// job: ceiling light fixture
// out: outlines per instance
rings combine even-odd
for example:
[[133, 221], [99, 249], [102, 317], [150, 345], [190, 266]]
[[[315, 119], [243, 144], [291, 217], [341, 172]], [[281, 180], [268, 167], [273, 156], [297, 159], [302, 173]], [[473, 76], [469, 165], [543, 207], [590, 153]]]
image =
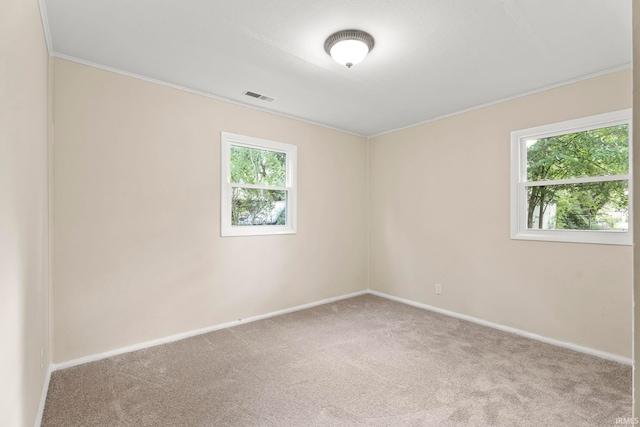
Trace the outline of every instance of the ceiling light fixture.
[[326, 51], [336, 62], [349, 68], [356, 64], [360, 63], [374, 47], [374, 38], [369, 34], [360, 30], [344, 30], [332, 34], [326, 41], [324, 46]]

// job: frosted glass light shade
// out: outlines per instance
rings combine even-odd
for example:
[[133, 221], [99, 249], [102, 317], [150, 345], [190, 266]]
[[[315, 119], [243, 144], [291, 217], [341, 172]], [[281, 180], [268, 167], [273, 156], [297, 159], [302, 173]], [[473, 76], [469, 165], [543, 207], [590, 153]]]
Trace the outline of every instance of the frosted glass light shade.
[[369, 52], [369, 48], [363, 41], [357, 40], [343, 40], [336, 43], [330, 50], [331, 57], [338, 63], [350, 67], [361, 62]]
[[371, 50], [374, 45], [374, 40], [372, 36], [365, 32], [360, 30], [344, 30], [333, 34], [325, 41], [325, 50], [337, 63], [350, 67], [361, 62]]

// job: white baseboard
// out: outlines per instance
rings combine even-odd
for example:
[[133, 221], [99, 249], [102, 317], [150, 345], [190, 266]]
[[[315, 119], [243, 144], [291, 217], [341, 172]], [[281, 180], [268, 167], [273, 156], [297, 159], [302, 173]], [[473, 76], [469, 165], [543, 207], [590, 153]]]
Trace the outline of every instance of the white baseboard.
[[110, 357], [156, 346], [173, 342], [214, 331], [231, 327], [297, 311], [306, 309], [340, 300], [346, 299], [366, 294], [368, 290], [357, 292], [330, 298], [306, 304], [265, 314], [255, 316], [209, 327], [192, 330], [182, 333], [144, 342], [100, 353], [55, 364], [52, 365], [52, 371], [64, 369], [104, 359]]
[[632, 359], [582, 346], [557, 340], [514, 328], [494, 323], [470, 316], [462, 314], [373, 290], [366, 290], [326, 299], [294, 307], [208, 327], [189, 331], [104, 352], [51, 365], [48, 373], [46, 386], [43, 392], [43, 399], [41, 403], [40, 420], [44, 407], [44, 402], [52, 371], [64, 369], [143, 349], [173, 342], [214, 331], [297, 311], [306, 309], [333, 302], [366, 294], [370, 294], [445, 315], [521, 336], [609, 360], [628, 365], [633, 365]]
[[407, 299], [394, 296], [369, 289], [368, 293], [384, 298], [416, 307], [435, 312], [495, 329], [511, 333], [531, 339], [565, 348], [590, 355], [628, 365], [633, 365], [633, 359], [579, 345], [565, 342], [546, 337], [536, 334], [514, 328], [494, 323], [470, 316], [432, 306]]
[[45, 381], [41, 395], [41, 398], [39, 406], [35, 423], [35, 427], [40, 427], [42, 423], [47, 394], [49, 389], [50, 382], [53, 369], [53, 365], [49, 363], [46, 376]]

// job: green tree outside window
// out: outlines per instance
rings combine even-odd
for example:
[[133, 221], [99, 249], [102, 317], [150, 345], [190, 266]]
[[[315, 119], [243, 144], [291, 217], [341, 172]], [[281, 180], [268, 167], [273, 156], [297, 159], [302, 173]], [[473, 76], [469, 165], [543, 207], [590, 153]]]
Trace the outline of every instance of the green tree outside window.
[[231, 145], [230, 150], [231, 184], [242, 184], [234, 187], [232, 193], [231, 224], [235, 226], [286, 225], [286, 213], [287, 191], [283, 190], [259, 188], [252, 188], [252, 186], [281, 187], [286, 187], [286, 154], [281, 152]]
[[552, 181], [591, 177], [610, 177], [629, 174], [629, 126], [625, 124], [527, 141], [526, 156], [526, 181], [536, 183], [527, 187], [527, 229], [610, 230], [624, 230], [628, 221], [628, 179], [623, 179], [592, 182], [545, 185], [544, 181]]

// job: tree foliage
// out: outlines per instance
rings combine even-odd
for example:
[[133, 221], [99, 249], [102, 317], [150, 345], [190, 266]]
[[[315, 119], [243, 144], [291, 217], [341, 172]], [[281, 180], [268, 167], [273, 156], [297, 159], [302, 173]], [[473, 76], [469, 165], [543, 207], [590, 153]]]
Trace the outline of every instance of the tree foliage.
[[[590, 130], [544, 138], [528, 144], [527, 149], [527, 181], [546, 181], [601, 176], [614, 176], [628, 173], [629, 156], [628, 143], [628, 125], [619, 125], [610, 127]], [[556, 206], [555, 229], [600, 229], [604, 210], [612, 210], [626, 211], [628, 205], [627, 180], [610, 181], [557, 185], [539, 185], [528, 187], [527, 228], [544, 228], [543, 217], [549, 206]], [[537, 216], [538, 223], [534, 224]]]
[[[245, 184], [269, 187], [286, 187], [286, 153], [231, 145], [231, 182], [235, 184]], [[249, 188], [240, 186], [233, 188], [232, 197], [232, 225], [280, 225], [286, 223], [286, 191], [277, 189]]]

